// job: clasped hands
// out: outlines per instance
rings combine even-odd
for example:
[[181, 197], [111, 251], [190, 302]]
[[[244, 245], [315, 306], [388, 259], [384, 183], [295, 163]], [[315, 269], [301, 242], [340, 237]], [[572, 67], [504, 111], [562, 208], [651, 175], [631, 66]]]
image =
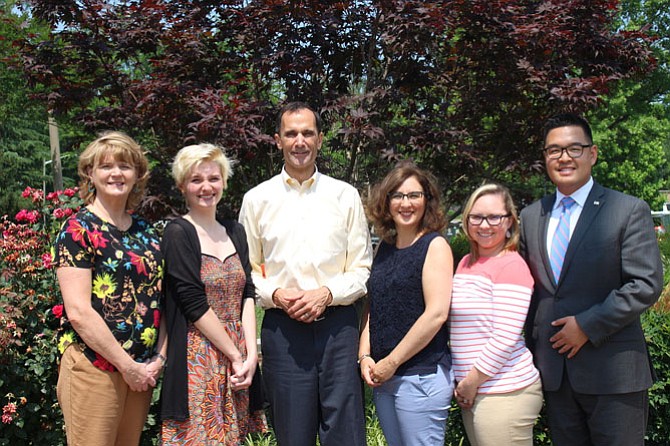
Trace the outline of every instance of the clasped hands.
[[319, 318], [332, 301], [332, 295], [329, 289], [325, 286], [320, 288], [311, 290], [300, 290], [293, 288], [278, 288], [273, 294], [272, 299], [275, 304], [295, 320], [305, 323], [310, 323]]
[[366, 384], [372, 387], [378, 387], [393, 376], [398, 366], [394, 364], [392, 360], [388, 357], [382, 359], [378, 362], [375, 362], [373, 358], [369, 356], [364, 357], [360, 363], [361, 375]]
[[256, 361], [251, 358], [244, 360], [240, 359], [232, 362], [232, 369], [233, 373], [230, 378], [231, 389], [235, 391], [245, 389], [250, 387], [256, 367]]
[[159, 377], [162, 372], [163, 366], [161, 361], [155, 357], [144, 363], [140, 363], [133, 361], [131, 365], [125, 370], [120, 370], [124, 380], [132, 391], [140, 392], [156, 386]]

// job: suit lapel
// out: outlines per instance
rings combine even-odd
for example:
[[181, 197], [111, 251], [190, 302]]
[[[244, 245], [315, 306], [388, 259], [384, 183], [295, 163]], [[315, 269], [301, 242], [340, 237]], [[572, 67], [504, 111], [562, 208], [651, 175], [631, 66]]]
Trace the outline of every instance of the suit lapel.
[[548, 195], [542, 198], [541, 203], [541, 208], [539, 220], [540, 229], [538, 233], [539, 238], [538, 243], [540, 250], [545, 272], [551, 283], [555, 285], [548, 252], [547, 251], [547, 235], [549, 222], [556, 197], [555, 192], [554, 194]]
[[559, 284], [562, 281], [570, 267], [572, 260], [576, 254], [581, 243], [591, 227], [593, 222], [601, 208], [605, 203], [604, 188], [595, 182], [587, 198], [576, 226], [573, 234], [571, 237], [565, 257], [561, 273], [559, 280]]

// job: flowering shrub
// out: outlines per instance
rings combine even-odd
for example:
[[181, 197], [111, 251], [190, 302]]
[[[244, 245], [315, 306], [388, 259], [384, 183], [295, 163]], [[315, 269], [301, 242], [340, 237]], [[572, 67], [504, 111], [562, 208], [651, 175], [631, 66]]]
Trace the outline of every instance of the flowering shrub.
[[0, 445], [14, 444], [63, 444], [62, 417], [57, 404], [55, 392], [57, 377], [56, 361], [58, 356], [55, 335], [62, 307], [52, 263], [53, 256], [52, 245], [64, 219], [76, 212], [82, 202], [78, 197], [76, 188], [53, 192], [46, 195], [41, 190], [27, 187], [22, 194], [28, 205], [12, 218], [6, 215], [0, 218], [0, 404], [2, 411], [0, 422]]

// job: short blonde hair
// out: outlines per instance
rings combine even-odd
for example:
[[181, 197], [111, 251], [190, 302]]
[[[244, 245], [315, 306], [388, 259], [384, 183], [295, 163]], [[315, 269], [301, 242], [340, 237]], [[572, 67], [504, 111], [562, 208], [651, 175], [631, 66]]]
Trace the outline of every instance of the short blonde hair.
[[137, 180], [127, 199], [126, 209], [134, 209], [142, 200], [149, 177], [148, 161], [139, 144], [125, 133], [118, 131], [109, 131], [103, 133], [86, 147], [79, 157], [78, 166], [78, 173], [80, 177], [80, 196], [88, 206], [94, 201], [96, 193], [91, 183], [91, 170], [107, 157], [111, 157], [115, 160], [130, 164], [136, 171]]
[[520, 235], [518, 214], [510, 192], [508, 188], [500, 184], [494, 183], [483, 184], [471, 194], [466, 203], [462, 215], [462, 222], [463, 230], [470, 244], [470, 257], [469, 262], [471, 266], [479, 258], [478, 245], [470, 236], [469, 231], [469, 223], [468, 218], [476, 201], [483, 196], [488, 195], [498, 195], [502, 198], [506, 212], [510, 215], [509, 219], [511, 220], [512, 224], [509, 229], [510, 235], [506, 240], [503, 249], [509, 251], [516, 251], [518, 246]]
[[172, 164], [172, 174], [177, 186], [181, 187], [189, 174], [191, 173], [192, 169], [204, 162], [212, 161], [219, 165], [221, 171], [224, 187], [227, 188], [227, 180], [232, 174], [231, 162], [225, 155], [223, 149], [215, 145], [207, 143], [203, 143], [195, 145], [190, 145], [182, 148], [176, 155]]

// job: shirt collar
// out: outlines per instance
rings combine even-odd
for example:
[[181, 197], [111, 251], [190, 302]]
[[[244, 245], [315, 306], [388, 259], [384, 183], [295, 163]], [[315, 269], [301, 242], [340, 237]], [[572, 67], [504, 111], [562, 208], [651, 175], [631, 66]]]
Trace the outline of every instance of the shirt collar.
[[314, 186], [318, 180], [320, 174], [317, 167], [315, 165], [315, 172], [310, 178], [306, 180], [301, 184], [287, 173], [283, 165], [281, 175], [282, 183], [289, 187], [296, 188], [304, 188], [308, 189]]
[[[583, 208], [585, 203], [592, 188], [594, 183], [593, 177], [590, 177], [586, 184], [581, 187], [569, 196], [575, 200], [576, 204]], [[557, 209], [560, 205], [561, 201], [566, 195], [562, 194], [557, 188], [556, 193], [556, 199], [554, 204], [553, 209]]]

